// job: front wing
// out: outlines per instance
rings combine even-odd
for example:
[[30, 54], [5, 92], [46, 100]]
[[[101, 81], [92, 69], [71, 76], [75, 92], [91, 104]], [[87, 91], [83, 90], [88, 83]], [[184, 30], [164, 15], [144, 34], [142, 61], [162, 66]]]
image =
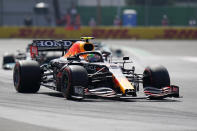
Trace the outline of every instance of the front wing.
[[74, 92], [72, 97], [75, 99], [83, 99], [85, 97], [95, 97], [109, 99], [163, 99], [168, 97], [172, 97], [179, 98], [179, 87], [173, 85], [169, 87], [164, 87], [160, 89], [159, 89], [152, 87], [145, 87], [144, 90], [145, 95], [144, 97], [140, 97], [128, 95], [119, 94], [114, 91], [113, 89], [106, 87], [101, 87], [93, 89], [84, 89], [84, 88], [80, 86], [74, 87]]

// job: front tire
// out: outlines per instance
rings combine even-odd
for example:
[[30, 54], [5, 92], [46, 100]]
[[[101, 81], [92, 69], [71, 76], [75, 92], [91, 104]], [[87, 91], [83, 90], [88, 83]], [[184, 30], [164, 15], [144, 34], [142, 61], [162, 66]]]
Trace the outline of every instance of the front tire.
[[16, 64], [14, 68], [13, 77], [14, 85], [17, 92], [22, 93], [36, 93], [40, 88], [41, 72], [40, 67], [38, 63], [38, 62], [30, 60], [24, 60], [16, 62]]
[[[72, 96], [76, 95], [74, 91], [74, 87], [81, 87], [79, 88], [83, 90], [83, 89], [88, 87], [88, 74], [85, 68], [81, 66], [77, 65], [70, 65], [72, 66], [68, 66], [64, 69], [62, 77], [62, 86], [61, 90], [64, 97], [68, 99], [72, 99], [73, 98]], [[83, 92], [85, 91], [81, 92], [79, 99], [83, 99], [84, 95]]]
[[167, 70], [164, 66], [158, 65], [154, 66], [150, 66], [145, 69], [143, 75], [143, 87], [154, 87], [160, 89], [163, 87], [171, 86], [170, 85], [170, 79], [169, 74]]

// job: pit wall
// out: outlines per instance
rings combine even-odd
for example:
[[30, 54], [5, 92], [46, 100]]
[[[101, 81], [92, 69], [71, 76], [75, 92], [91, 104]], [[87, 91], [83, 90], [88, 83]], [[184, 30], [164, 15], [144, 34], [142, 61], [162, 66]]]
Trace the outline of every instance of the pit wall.
[[86, 27], [80, 27], [82, 28], [76, 30], [74, 29], [69, 29], [62, 27], [0, 27], [0, 38], [23, 38], [50, 39], [78, 39], [82, 36], [93, 36], [98, 39], [197, 39], [197, 27], [132, 27], [128, 28], [124, 27], [119, 27], [121, 28], [115, 27], [98, 27], [94, 28]]

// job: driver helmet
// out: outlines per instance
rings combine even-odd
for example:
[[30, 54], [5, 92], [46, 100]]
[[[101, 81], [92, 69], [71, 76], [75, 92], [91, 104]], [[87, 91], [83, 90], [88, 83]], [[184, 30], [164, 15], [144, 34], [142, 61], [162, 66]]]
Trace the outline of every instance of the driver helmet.
[[87, 56], [87, 60], [90, 62], [99, 62], [100, 58], [100, 56], [96, 54], [88, 54]]

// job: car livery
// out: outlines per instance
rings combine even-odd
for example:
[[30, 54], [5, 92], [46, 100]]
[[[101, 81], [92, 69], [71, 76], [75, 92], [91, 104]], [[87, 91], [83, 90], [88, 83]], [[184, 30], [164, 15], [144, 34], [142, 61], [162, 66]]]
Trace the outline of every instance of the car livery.
[[[99, 50], [95, 51], [94, 45], [89, 41], [93, 37], [82, 37], [82, 40], [34, 40], [30, 47], [31, 51], [30, 52], [33, 60], [26, 60], [18, 61], [15, 66], [13, 75], [15, 90], [21, 93], [35, 93], [39, 90], [41, 85], [57, 91], [62, 92], [63, 96], [68, 99], [74, 99], [81, 100], [87, 97], [94, 96], [105, 98], [132, 99], [138, 97], [137, 93], [139, 90], [140, 84], [142, 84], [144, 90], [145, 98], [152, 99], [162, 99], [168, 97], [179, 97], [179, 87], [171, 84], [169, 75], [167, 69], [164, 67], [159, 65], [153, 66], [148, 66], [142, 74], [135, 73], [135, 68], [133, 65], [131, 69], [125, 69], [125, 64], [132, 64], [128, 57], [123, 57], [123, 61], [118, 62], [114, 62], [109, 59], [109, 56], [101, 53]], [[43, 51], [62, 51], [62, 57], [55, 59], [51, 60], [49, 63], [40, 65], [34, 59], [39, 57], [38, 53]]]

